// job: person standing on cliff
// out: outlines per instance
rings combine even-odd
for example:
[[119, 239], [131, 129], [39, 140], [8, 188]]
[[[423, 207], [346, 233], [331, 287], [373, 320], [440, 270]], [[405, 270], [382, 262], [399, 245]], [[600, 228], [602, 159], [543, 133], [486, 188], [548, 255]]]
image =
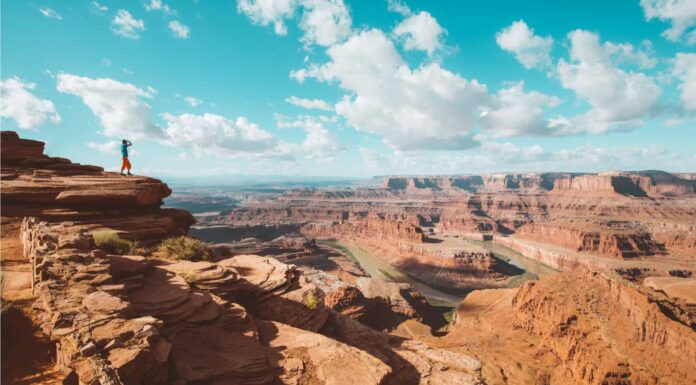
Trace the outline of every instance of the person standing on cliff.
[[122, 158], [121, 175], [125, 175], [123, 173], [124, 169], [127, 169], [127, 174], [128, 176], [132, 176], [131, 171], [130, 173], [131, 167], [131, 163], [129, 162], [128, 153], [128, 147], [132, 146], [131, 142], [125, 139], [122, 140], [121, 148]]

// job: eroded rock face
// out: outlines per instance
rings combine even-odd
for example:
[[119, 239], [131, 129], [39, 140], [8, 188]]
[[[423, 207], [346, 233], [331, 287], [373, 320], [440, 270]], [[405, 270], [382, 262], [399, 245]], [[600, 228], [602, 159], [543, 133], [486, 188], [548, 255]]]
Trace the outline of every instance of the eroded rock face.
[[[217, 262], [162, 261], [135, 256], [109, 256], [98, 250], [92, 251], [89, 240], [60, 247], [59, 237], [52, 234], [66, 228], [60, 224], [53, 225], [30, 218], [23, 227], [23, 237], [28, 255], [35, 261], [37, 302], [35, 307], [43, 329], [58, 345], [60, 367], [65, 375], [75, 376], [84, 384], [143, 384], [184, 383], [295, 384], [317, 379], [325, 383], [345, 384], [347, 380], [363, 384], [399, 384], [404, 377], [415, 384], [426, 373], [445, 374], [469, 384], [478, 383], [477, 363], [464, 355], [446, 358], [460, 364], [459, 370], [445, 373], [450, 367], [439, 363], [447, 353], [441, 352], [431, 358], [422, 354], [435, 350], [423, 344], [409, 345], [391, 339], [325, 307], [324, 292], [292, 266], [268, 257], [240, 255]], [[400, 373], [391, 379], [393, 371], [406, 365], [406, 361], [419, 363], [408, 373]], [[377, 337], [385, 343], [373, 346]], [[259, 318], [275, 323], [256, 323]]]
[[494, 384], [505, 376], [510, 383], [536, 383], [543, 378], [550, 383], [599, 384], [684, 384], [695, 382], [696, 333], [694, 327], [672, 318], [651, 294], [618, 278], [580, 269], [571, 273], [561, 273], [536, 281], [527, 282], [518, 289], [480, 291], [467, 298], [460, 306], [450, 334], [445, 339], [454, 346], [470, 343], [468, 348], [477, 351], [477, 355], [484, 363], [487, 380]]
[[[3, 154], [7, 142], [12, 166], [18, 172], [3, 180], [3, 211], [23, 219], [19, 233], [26, 257], [31, 261], [33, 291], [36, 297], [32, 315], [57, 347], [57, 364], [68, 383], [96, 385], [165, 384], [295, 384], [319, 383], [334, 384], [427, 384], [449, 379], [462, 384], [480, 384], [479, 363], [466, 355], [452, 355], [429, 346], [380, 333], [326, 306], [326, 285], [330, 279], [315, 280], [296, 267], [267, 256], [237, 255], [214, 262], [170, 261], [136, 255], [111, 255], [95, 247], [92, 231], [105, 229], [118, 230], [124, 238], [153, 242], [166, 236], [184, 233], [191, 223], [190, 214], [176, 210], [161, 210], [158, 204], [169, 191], [160, 181], [144, 178], [120, 178], [96, 168], [80, 168], [67, 161], [57, 161], [76, 174], [46, 172], [45, 181], [36, 180], [30, 167], [48, 167], [57, 160], [40, 155], [43, 145], [3, 133]], [[298, 238], [277, 240], [288, 247], [316, 247], [311, 244], [297, 244]], [[103, 185], [94, 188], [82, 183], [85, 174]], [[102, 197], [102, 186], [126, 191]], [[394, 296], [394, 306], [405, 312], [410, 310]], [[38, 157], [37, 162], [24, 162], [21, 157]], [[6, 181], [8, 189], [11, 199], [5, 200]], [[151, 198], [141, 199], [143, 190]]]
[[123, 238], [145, 241], [173, 235], [184, 235], [194, 221], [189, 212], [172, 209], [160, 209], [163, 199], [172, 193], [167, 185], [156, 179], [144, 177], [124, 177], [114, 173], [104, 172], [101, 167], [80, 165], [63, 158], [50, 157], [43, 154], [44, 143], [20, 138], [15, 133], [10, 131], [2, 131], [2, 179], [0, 179], [3, 216], [16, 218], [33, 217], [66, 223], [66, 226], [74, 226], [73, 230], [112, 230], [120, 233]]

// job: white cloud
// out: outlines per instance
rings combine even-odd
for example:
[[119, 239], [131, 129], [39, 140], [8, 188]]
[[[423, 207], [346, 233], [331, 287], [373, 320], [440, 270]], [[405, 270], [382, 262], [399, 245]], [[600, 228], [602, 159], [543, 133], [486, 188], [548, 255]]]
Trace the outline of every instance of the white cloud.
[[335, 153], [343, 149], [339, 143], [334, 133], [330, 131], [325, 127], [321, 117], [303, 115], [298, 117], [293, 120], [287, 120], [283, 117], [276, 117], [278, 127], [283, 128], [301, 128], [307, 135], [301, 146], [301, 155], [312, 158], [332, 158]]
[[55, 19], [58, 20], [62, 20], [63, 18], [59, 13], [52, 9], [47, 7], [42, 7], [38, 9], [40, 13], [49, 18]]
[[696, 1], [692, 0], [641, 0], [640, 4], [644, 12], [646, 20], [651, 20], [655, 18], [659, 20], [671, 23], [671, 27], [663, 32], [662, 36], [671, 41], [677, 41], [685, 34], [687, 44], [696, 44], [696, 30], [688, 31], [696, 25]]
[[571, 119], [561, 117], [553, 120], [552, 127], [559, 129], [562, 134], [572, 134], [585, 132], [594, 133], [604, 133], [614, 129], [628, 129], [641, 122], [635, 121], [654, 111], [661, 90], [651, 78], [639, 72], [626, 72], [614, 65], [611, 59], [611, 51], [599, 43], [599, 38], [596, 34], [582, 30], [576, 30], [568, 34], [571, 41], [570, 62], [560, 59], [557, 65], [558, 76], [563, 87], [572, 90], [581, 98], [589, 103], [593, 108], [589, 112]]
[[222, 116], [208, 113], [201, 115], [186, 114], [176, 115], [165, 113], [161, 117], [167, 122], [164, 131], [166, 136], [165, 143], [176, 147], [188, 147], [199, 153], [212, 153], [220, 155], [246, 155], [275, 156], [274, 151], [278, 146], [279, 142], [276, 137], [243, 117], [232, 120]]
[[140, 36], [140, 32], [145, 30], [145, 25], [143, 19], [136, 19], [126, 10], [120, 9], [112, 19], [111, 26], [112, 31], [117, 35], [130, 39], [137, 40]]
[[423, 11], [415, 15], [409, 17], [399, 24], [394, 30], [395, 36], [403, 41], [405, 50], [418, 50], [425, 51], [431, 56], [443, 46], [442, 37], [447, 32], [439, 24], [435, 18], [427, 12]]
[[673, 62], [673, 75], [680, 79], [681, 82], [678, 86], [681, 92], [681, 100], [685, 109], [696, 111], [696, 54], [692, 53], [677, 53], [677, 54]]
[[265, 26], [273, 24], [275, 33], [279, 35], [287, 35], [287, 28], [284, 22], [286, 18], [291, 17], [295, 9], [295, 0], [238, 0], [238, 11], [243, 13], [253, 22]]
[[327, 111], [332, 111], [333, 107], [327, 102], [323, 100], [319, 99], [310, 99], [300, 98], [295, 96], [291, 96], [285, 100], [288, 103], [307, 109], [317, 109]]
[[57, 90], [61, 92], [75, 95], [81, 97], [83, 101], [99, 119], [103, 128], [103, 134], [109, 137], [127, 138], [161, 137], [161, 132], [152, 122], [150, 106], [141, 99], [144, 98], [152, 98], [153, 90], [145, 91], [129, 83], [124, 83], [108, 78], [99, 78], [95, 79], [67, 74], [58, 74]]
[[641, 68], [653, 68], [657, 64], [657, 60], [654, 55], [654, 50], [651, 42], [646, 40], [642, 43], [643, 49], [635, 48], [632, 44], [626, 43], [616, 44], [618, 43], [606, 42], [604, 45], [606, 51], [614, 60], [617, 65], [626, 64], [634, 64]]
[[359, 150], [363, 160], [363, 162], [368, 168], [373, 169], [379, 169], [383, 170], [391, 168], [391, 161], [390, 157], [377, 151], [370, 149], [361, 147]]
[[173, 10], [167, 5], [162, 2], [162, 0], [150, 0], [150, 1], [143, 4], [144, 8], [148, 11], [161, 11], [169, 15], [174, 15], [177, 13]]
[[0, 116], [14, 120], [19, 128], [26, 129], [33, 129], [43, 124], [48, 120], [55, 124], [61, 123], [61, 117], [57, 112], [53, 103], [49, 100], [38, 98], [29, 91], [35, 88], [35, 83], [27, 83], [16, 77], [0, 81]]
[[352, 21], [350, 13], [343, 0], [238, 0], [238, 11], [243, 13], [254, 23], [264, 26], [273, 25], [275, 33], [279, 35], [287, 35], [286, 20], [292, 18], [298, 7], [302, 9], [302, 15], [298, 26], [304, 33], [301, 39], [307, 46], [314, 44], [322, 46], [329, 46], [346, 38], [351, 32]]
[[118, 154], [120, 150], [120, 142], [116, 141], [111, 141], [103, 143], [91, 142], [85, 143], [88, 147], [97, 151], [107, 154]]
[[411, 9], [401, 0], [387, 0], [387, 6], [389, 11], [394, 12], [406, 17], [411, 15], [412, 13]]
[[189, 27], [183, 24], [176, 20], [174, 20], [169, 22], [168, 26], [170, 30], [174, 36], [180, 39], [185, 39], [189, 38], [190, 32], [190, 31]]
[[532, 31], [522, 19], [513, 23], [496, 34], [496, 42], [502, 49], [514, 53], [515, 57], [525, 68], [529, 69], [533, 68], [540, 69], [550, 66], [551, 64], [550, 52], [553, 44], [553, 38], [549, 36], [543, 37], [534, 34], [533, 29]]
[[180, 160], [187, 160], [188, 156], [186, 152], [182, 152], [178, 154], [177, 157]]
[[301, 0], [300, 2], [304, 9], [303, 15], [299, 25], [305, 34], [301, 40], [306, 44], [316, 44], [322, 46], [329, 46], [344, 40], [351, 33], [351, 28], [352, 20], [348, 9], [342, 0]]
[[429, 149], [461, 149], [476, 145], [470, 133], [480, 114], [479, 108], [488, 102], [486, 87], [475, 80], [466, 80], [436, 64], [424, 65], [412, 71], [398, 54], [391, 40], [380, 30], [372, 29], [353, 36], [345, 42], [331, 47], [326, 51], [331, 60], [327, 64], [293, 72], [291, 76], [299, 80], [311, 77], [324, 82], [337, 81], [341, 87], [351, 93], [336, 105], [336, 112], [345, 118], [356, 129], [381, 135], [389, 146], [402, 150]]
[[552, 135], [553, 131], [544, 118], [544, 108], [557, 106], [561, 102], [557, 97], [549, 96], [535, 91], [529, 92], [524, 92], [524, 82], [522, 81], [513, 84], [508, 88], [500, 90], [493, 99], [491, 107], [484, 109], [481, 119], [484, 132], [488, 133], [493, 137], [507, 137], [531, 135]]
[[91, 1], [90, 3], [90, 7], [93, 12], [100, 14], [107, 12], [109, 8], [107, 6], [103, 5], [96, 1]]
[[203, 103], [203, 101], [194, 97], [188, 96], [189, 97], [184, 97], [184, 99], [186, 102], [188, 104], [193, 107], [195, 107]]

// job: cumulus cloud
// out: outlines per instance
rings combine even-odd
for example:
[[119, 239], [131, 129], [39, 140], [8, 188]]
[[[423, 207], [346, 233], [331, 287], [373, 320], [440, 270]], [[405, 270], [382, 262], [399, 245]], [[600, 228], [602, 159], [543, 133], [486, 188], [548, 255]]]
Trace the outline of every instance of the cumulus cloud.
[[57, 20], [62, 20], [63, 18], [59, 13], [52, 9], [47, 7], [42, 7], [38, 9], [40, 13], [49, 18], [51, 18]]
[[632, 44], [626, 43], [618, 43], [608, 42], [604, 43], [604, 46], [608, 55], [612, 57], [617, 65], [626, 64], [633, 64], [641, 68], [645, 68], [647, 69], [655, 67], [657, 60], [654, 55], [654, 50], [651, 42], [646, 40], [642, 44], [642, 48], [635, 48]]
[[544, 117], [544, 108], [555, 107], [560, 104], [560, 98], [543, 94], [535, 91], [525, 93], [524, 82], [520, 81], [507, 88], [500, 90], [493, 98], [490, 107], [482, 109], [482, 130], [493, 137], [509, 137], [531, 135], [552, 135], [553, 131]]
[[78, 96], [100, 121], [103, 128], [103, 134], [109, 137], [127, 138], [161, 137], [161, 132], [152, 121], [151, 108], [142, 98], [152, 98], [154, 90], [150, 88], [146, 91], [137, 87], [133, 84], [120, 82], [109, 78], [96, 78], [96, 79], [68, 74], [59, 74], [57, 78], [57, 91]]
[[387, 0], [387, 4], [388, 8], [389, 11], [394, 12], [406, 17], [406, 16], [410, 16], [412, 13], [411, 9], [401, 0]]
[[275, 33], [279, 35], [287, 35], [287, 28], [285, 24], [285, 19], [289, 17], [294, 13], [295, 7], [295, 0], [238, 0], [238, 11], [243, 13], [254, 23], [264, 26], [273, 25]]
[[685, 34], [685, 39], [688, 44], [696, 44], [696, 32], [693, 28], [696, 24], [696, 2], [692, 0], [641, 0], [640, 4], [644, 12], [646, 20], [658, 19], [658, 20], [671, 23], [671, 27], [663, 32], [662, 36], [671, 41], [679, 41]]
[[174, 20], [169, 22], [168, 26], [174, 37], [181, 39], [185, 39], [189, 38], [190, 32], [190, 31], [189, 27], [183, 24], [176, 20]]
[[442, 36], [446, 34], [446, 30], [442, 28], [434, 17], [427, 12], [423, 11], [415, 15], [409, 17], [396, 26], [394, 33], [396, 37], [402, 41], [406, 50], [418, 50], [425, 51], [431, 56], [443, 46], [442, 40]]
[[254, 23], [264, 26], [273, 25], [275, 33], [279, 35], [287, 35], [286, 20], [294, 16], [296, 9], [300, 8], [302, 15], [298, 26], [304, 33], [301, 39], [307, 46], [314, 44], [322, 46], [329, 46], [346, 38], [351, 32], [352, 20], [348, 9], [343, 0], [238, 0], [238, 11], [244, 14]]
[[585, 114], [571, 119], [562, 117], [553, 120], [552, 127], [557, 128], [562, 133], [570, 134], [586, 132], [593, 133], [604, 133], [614, 129], [629, 129], [640, 122], [635, 121], [653, 112], [662, 89], [651, 78], [640, 72], [626, 72], [615, 65], [611, 59], [611, 50], [600, 44], [599, 37], [594, 33], [582, 30], [576, 30], [568, 34], [571, 44], [570, 61], [558, 60], [557, 69], [560, 82], [563, 87], [572, 90], [581, 98], [589, 103], [592, 109]]
[[118, 154], [120, 150], [120, 142], [116, 141], [110, 141], [104, 143], [90, 142], [86, 143], [87, 147], [88, 147], [102, 153], [109, 154]]
[[343, 150], [334, 133], [330, 131], [325, 127], [321, 117], [303, 115], [291, 120], [288, 120], [282, 117], [275, 117], [278, 119], [277, 124], [279, 128], [301, 128], [307, 135], [299, 150], [301, 150], [303, 155], [310, 158], [332, 158], [338, 151]]
[[167, 5], [162, 2], [162, 0], [151, 0], [149, 1], [148, 1], [143, 4], [144, 8], [148, 11], [161, 11], [165, 13], [165, 14], [172, 15], [176, 14], [177, 13], [173, 10]]
[[33, 83], [25, 82], [16, 77], [0, 81], [0, 116], [14, 120], [19, 128], [26, 129], [33, 129], [44, 124], [47, 120], [55, 124], [59, 124], [61, 119], [53, 103], [49, 100], [39, 98], [30, 92], [37, 86]]
[[121, 9], [115, 15], [111, 22], [111, 30], [117, 35], [130, 39], [136, 40], [140, 38], [140, 32], [145, 30], [145, 22], [141, 19], [135, 19], [129, 11]]
[[391, 154], [364, 148], [359, 149], [364, 164], [372, 173], [383, 174], [459, 174], [463, 172], [521, 172], [544, 171], [567, 171], [571, 169], [582, 171], [605, 171], [609, 169], [619, 169], [628, 170], [658, 168], [673, 169], [675, 161], [685, 164], [696, 164], [696, 158], [686, 159], [659, 146], [637, 147], [628, 146], [604, 147], [589, 144], [571, 148], [565, 148], [554, 151], [549, 151], [539, 145], [523, 146], [502, 142], [486, 141], [477, 149], [471, 152], [447, 154], [427, 152], [396, 152]]
[[501, 48], [514, 54], [516, 58], [525, 68], [529, 69], [533, 68], [542, 69], [551, 65], [550, 53], [553, 43], [553, 38], [549, 36], [543, 37], [534, 34], [533, 29], [532, 31], [522, 19], [513, 23], [496, 34], [496, 42]]
[[186, 114], [176, 115], [165, 112], [162, 116], [166, 123], [163, 129], [165, 136], [164, 143], [177, 147], [184, 147], [191, 148], [194, 152], [203, 153], [207, 152], [222, 155], [274, 156], [273, 151], [279, 143], [276, 137], [243, 117], [232, 120], [222, 116], [208, 113], [201, 115]]
[[679, 87], [681, 94], [681, 99], [683, 107], [688, 110], [696, 111], [696, 54], [690, 53], [677, 53], [677, 54], [673, 62], [673, 75], [681, 80]]
[[314, 66], [293, 72], [291, 76], [300, 81], [310, 77], [323, 82], [336, 82], [353, 95], [344, 97], [336, 106], [337, 113], [345, 118], [356, 129], [381, 135], [389, 146], [401, 150], [430, 149], [460, 149], [475, 146], [470, 130], [475, 124], [480, 113], [479, 108], [488, 102], [486, 87], [475, 80], [466, 80], [435, 63], [422, 66], [412, 71], [397, 52], [391, 40], [381, 30], [371, 29], [353, 36], [344, 43], [334, 45], [326, 51], [331, 61], [321, 66]]
[[327, 102], [323, 100], [319, 99], [312, 99], [300, 98], [295, 96], [291, 96], [285, 100], [287, 103], [307, 109], [317, 109], [327, 111], [332, 111], [333, 107]]
[[188, 96], [189, 97], [184, 97], [184, 99], [188, 105], [189, 104], [191, 107], [195, 107], [203, 103], [203, 101], [194, 97]]
[[303, 8], [303, 14], [300, 24], [300, 28], [305, 32], [302, 41], [306, 44], [316, 44], [322, 46], [329, 46], [335, 43], [342, 41], [350, 34], [351, 30], [352, 20], [349, 12], [343, 0], [301, 0], [300, 3]]

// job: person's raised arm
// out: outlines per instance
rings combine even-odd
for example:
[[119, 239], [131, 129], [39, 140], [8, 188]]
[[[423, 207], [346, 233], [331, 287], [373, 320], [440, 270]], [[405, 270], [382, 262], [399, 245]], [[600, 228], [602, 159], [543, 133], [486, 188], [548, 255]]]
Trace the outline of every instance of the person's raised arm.
[[127, 144], [127, 146], [132, 146], [132, 141], [131, 143], [128, 139]]

